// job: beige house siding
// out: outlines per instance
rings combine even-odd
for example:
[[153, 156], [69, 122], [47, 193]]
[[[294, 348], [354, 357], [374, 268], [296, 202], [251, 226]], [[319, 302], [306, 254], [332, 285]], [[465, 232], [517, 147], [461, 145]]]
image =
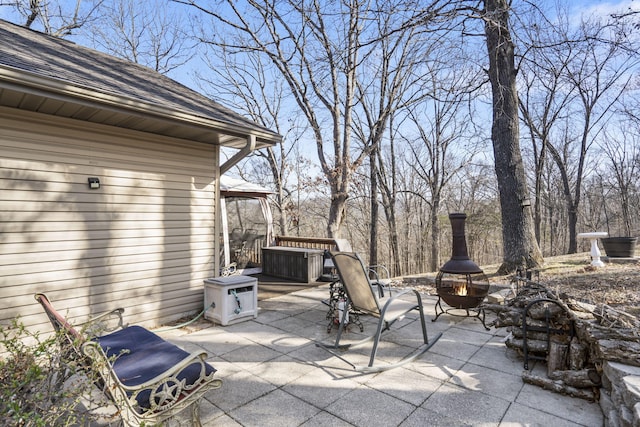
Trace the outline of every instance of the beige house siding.
[[[33, 293], [45, 291], [58, 309], [66, 310], [72, 322], [118, 307], [124, 307], [126, 322], [151, 326], [201, 311], [203, 304], [203, 280], [213, 275], [214, 235], [214, 185], [219, 158], [217, 146], [174, 139], [9, 109], [0, 107], [0, 308], [0, 323], [19, 314], [26, 326], [49, 329], [48, 321], [33, 298]], [[89, 190], [88, 177], [98, 177], [102, 186], [97, 190]]]

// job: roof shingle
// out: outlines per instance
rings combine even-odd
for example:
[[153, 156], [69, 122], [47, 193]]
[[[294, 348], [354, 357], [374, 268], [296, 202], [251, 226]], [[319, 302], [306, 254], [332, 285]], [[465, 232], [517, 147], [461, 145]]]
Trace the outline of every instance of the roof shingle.
[[[51, 36], [0, 20], [0, 68], [19, 70], [22, 73], [53, 80], [100, 95], [106, 95], [120, 99], [123, 106], [130, 100], [138, 104], [161, 107], [169, 112], [178, 112], [196, 118], [213, 121], [250, 131], [255, 131], [275, 142], [280, 141], [280, 136], [197, 92], [149, 68], [81, 46], [69, 41]], [[3, 78], [0, 73], [0, 85]]]

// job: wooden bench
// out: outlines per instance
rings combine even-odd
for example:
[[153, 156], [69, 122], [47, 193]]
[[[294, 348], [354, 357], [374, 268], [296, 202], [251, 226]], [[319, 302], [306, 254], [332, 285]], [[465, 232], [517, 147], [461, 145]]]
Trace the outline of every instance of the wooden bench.
[[93, 319], [77, 329], [55, 310], [45, 294], [36, 294], [35, 298], [43, 307], [55, 330], [59, 333], [62, 340], [63, 357], [79, 358], [84, 369], [116, 407], [125, 425], [136, 426], [161, 423], [190, 406], [193, 425], [200, 426], [199, 411], [199, 400], [208, 391], [220, 387], [223, 381], [214, 378], [215, 369], [205, 361], [207, 356], [206, 352], [189, 353], [164, 340], [152, 332], [140, 326], [125, 326], [122, 322], [122, 309], [118, 309]]

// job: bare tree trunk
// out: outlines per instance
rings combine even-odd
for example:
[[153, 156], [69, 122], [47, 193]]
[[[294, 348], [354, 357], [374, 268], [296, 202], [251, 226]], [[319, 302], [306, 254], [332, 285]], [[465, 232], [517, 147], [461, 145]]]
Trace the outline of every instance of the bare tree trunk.
[[[377, 172], [381, 175], [379, 180], [377, 181], [380, 185], [382, 200], [382, 205], [384, 210], [388, 228], [392, 258], [392, 265], [387, 267], [390, 267], [391, 274], [395, 276], [404, 274], [409, 269], [403, 267], [400, 261], [401, 257], [400, 252], [398, 229], [396, 214], [396, 190], [395, 185], [396, 179], [395, 156], [395, 146], [393, 137], [391, 137], [389, 149], [391, 154], [391, 170], [387, 173], [379, 146], [376, 150], [376, 155], [378, 164], [377, 168]], [[392, 119], [390, 119], [390, 126], [392, 126]], [[370, 264], [378, 264], [373, 262]]]
[[340, 228], [344, 218], [346, 210], [346, 201], [348, 196], [345, 190], [337, 193], [334, 192], [331, 197], [331, 201], [329, 209], [329, 216], [327, 230], [328, 237], [340, 237]]
[[534, 234], [531, 208], [519, 143], [518, 100], [515, 77], [514, 48], [510, 34], [509, 21], [509, 8], [507, 0], [485, 0], [485, 29], [489, 60], [489, 78], [492, 86], [493, 112], [492, 139], [502, 215], [503, 261], [499, 271], [505, 273], [513, 271], [519, 266], [534, 267], [541, 265], [543, 259]]
[[439, 211], [440, 201], [439, 195], [434, 197], [432, 201], [432, 207], [430, 219], [431, 237], [431, 250], [430, 271], [437, 271], [439, 268], [440, 246], [440, 230], [438, 217], [437, 212]]
[[377, 152], [380, 150], [378, 145], [371, 153], [369, 157], [370, 161], [370, 231], [369, 254], [369, 265], [378, 265], [378, 247], [377, 243], [378, 237], [378, 221], [379, 213], [377, 192], [378, 194], [378, 181], [377, 177], [378, 173], [377, 166]]

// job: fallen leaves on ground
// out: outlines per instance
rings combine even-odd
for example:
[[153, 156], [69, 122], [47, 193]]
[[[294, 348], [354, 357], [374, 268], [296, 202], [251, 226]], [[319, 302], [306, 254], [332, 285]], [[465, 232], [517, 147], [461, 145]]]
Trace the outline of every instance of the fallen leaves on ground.
[[[593, 304], [606, 304], [633, 315], [640, 319], [640, 263], [606, 263], [604, 267], [595, 268], [590, 265], [590, 258], [584, 254], [576, 254], [557, 257], [551, 257], [545, 260], [545, 265], [539, 269], [539, 279], [534, 275], [533, 279], [538, 280], [548, 288], [558, 293], [565, 293], [575, 299]], [[510, 280], [505, 276], [503, 280]]]

